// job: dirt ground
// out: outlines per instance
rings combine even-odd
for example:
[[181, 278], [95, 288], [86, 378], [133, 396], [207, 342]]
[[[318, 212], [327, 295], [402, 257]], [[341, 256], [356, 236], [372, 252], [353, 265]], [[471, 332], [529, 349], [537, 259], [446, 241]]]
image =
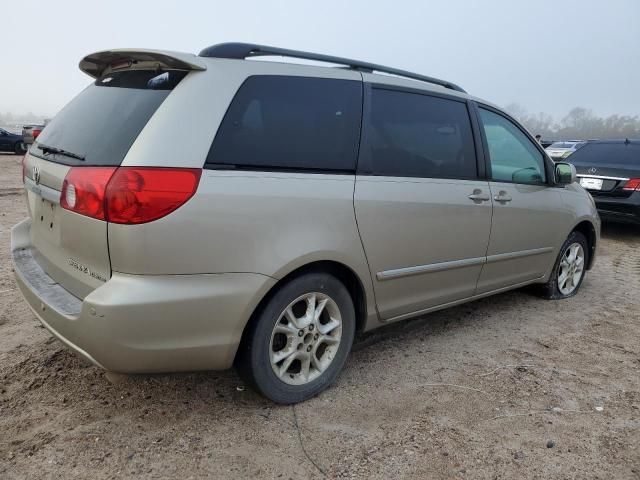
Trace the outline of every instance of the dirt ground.
[[144, 478], [437, 478], [621, 478], [640, 479], [640, 229], [605, 225], [597, 262], [577, 296], [566, 301], [544, 301], [526, 291], [511, 292], [391, 326], [359, 337], [344, 372], [334, 386], [318, 397], [294, 407], [275, 406], [244, 387], [233, 371], [223, 372], [106, 378], [105, 373], [69, 352], [39, 325], [16, 289], [9, 260], [9, 228], [25, 216], [18, 156], [0, 155], [0, 478], [118, 478], [132, 476]]

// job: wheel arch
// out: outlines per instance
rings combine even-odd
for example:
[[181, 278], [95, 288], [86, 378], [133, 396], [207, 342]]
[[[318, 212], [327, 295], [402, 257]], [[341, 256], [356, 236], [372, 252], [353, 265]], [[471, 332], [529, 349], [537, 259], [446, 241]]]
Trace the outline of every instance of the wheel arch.
[[249, 319], [245, 325], [241, 336], [240, 345], [245, 342], [249, 332], [257, 318], [258, 314], [264, 306], [283, 285], [300, 276], [309, 273], [316, 272], [320, 272], [332, 274], [345, 285], [353, 301], [356, 317], [356, 331], [363, 331], [366, 327], [368, 313], [367, 308], [367, 293], [364, 285], [360, 277], [352, 268], [341, 262], [333, 260], [316, 260], [297, 267], [293, 269], [279, 279], [263, 296], [254, 309]]
[[572, 232], [576, 231], [582, 233], [585, 237], [587, 239], [589, 251], [588, 259], [587, 270], [591, 269], [595, 255], [597, 241], [597, 237], [596, 230], [592, 222], [588, 220], [583, 220], [576, 225], [571, 231]]

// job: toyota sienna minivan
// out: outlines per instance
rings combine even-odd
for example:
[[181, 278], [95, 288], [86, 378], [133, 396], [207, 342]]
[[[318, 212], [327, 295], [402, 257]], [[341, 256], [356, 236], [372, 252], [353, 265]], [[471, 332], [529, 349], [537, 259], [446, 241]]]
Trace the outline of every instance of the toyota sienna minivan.
[[[198, 55], [152, 50], [110, 50], [86, 56], [79, 67], [94, 80], [45, 127], [22, 161], [29, 217], [12, 229], [12, 258], [19, 288], [42, 324], [71, 349], [107, 370], [125, 373], [188, 371], [237, 367], [242, 377], [260, 393], [278, 403], [297, 403], [320, 392], [335, 380], [348, 356], [355, 333], [522, 286], [537, 283], [543, 297], [554, 299], [575, 295], [594, 260], [601, 225], [591, 196], [576, 183], [575, 169], [568, 163], [553, 163], [527, 131], [502, 110], [447, 81], [359, 61], [263, 46], [233, 43], [208, 47]], [[267, 55], [316, 61], [314, 65], [255, 60]]]

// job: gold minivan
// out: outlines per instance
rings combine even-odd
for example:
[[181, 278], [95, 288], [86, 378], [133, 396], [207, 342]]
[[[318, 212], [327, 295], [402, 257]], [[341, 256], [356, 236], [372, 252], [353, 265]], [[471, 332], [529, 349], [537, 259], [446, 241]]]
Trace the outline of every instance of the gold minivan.
[[[567, 163], [554, 164], [528, 132], [499, 108], [471, 96], [454, 83], [365, 62], [249, 44], [221, 44], [204, 49], [199, 55], [149, 50], [113, 50], [87, 55], [79, 67], [94, 80], [47, 125], [25, 156], [23, 173], [29, 217], [12, 229], [12, 254], [16, 277], [24, 297], [45, 327], [66, 345], [99, 366], [115, 372], [134, 373], [227, 369], [235, 364], [243, 378], [265, 396], [279, 403], [296, 403], [319, 393], [334, 381], [346, 361], [355, 333], [529, 284], [538, 284], [544, 298], [562, 298], [575, 295], [594, 260], [601, 225], [591, 196], [575, 182], [575, 169]], [[257, 61], [255, 57], [269, 55], [331, 63], [333, 67]]]

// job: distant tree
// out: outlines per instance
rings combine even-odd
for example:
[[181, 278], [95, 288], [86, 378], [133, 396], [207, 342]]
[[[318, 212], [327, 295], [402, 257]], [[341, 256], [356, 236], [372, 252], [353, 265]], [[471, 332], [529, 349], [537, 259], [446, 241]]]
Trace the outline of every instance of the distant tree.
[[556, 127], [552, 116], [545, 113], [529, 114], [525, 108], [516, 103], [511, 103], [505, 107], [505, 110], [518, 120], [534, 135], [540, 134], [544, 138], [554, 138]]
[[545, 139], [614, 139], [631, 138], [640, 139], [640, 116], [629, 116], [613, 115], [604, 118], [596, 116], [591, 110], [581, 107], [574, 108], [557, 123], [551, 115], [544, 113], [531, 114], [523, 107], [515, 102], [505, 106], [505, 110], [521, 122], [533, 135], [540, 134]]

